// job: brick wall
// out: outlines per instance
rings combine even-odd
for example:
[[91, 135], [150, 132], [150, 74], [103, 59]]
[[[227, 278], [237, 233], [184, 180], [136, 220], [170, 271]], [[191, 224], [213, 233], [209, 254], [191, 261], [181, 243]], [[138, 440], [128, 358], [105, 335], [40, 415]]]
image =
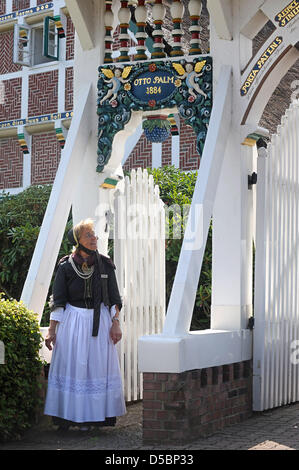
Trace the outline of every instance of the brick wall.
[[56, 174], [60, 159], [61, 152], [55, 131], [52, 131], [47, 133], [34, 135], [32, 137], [32, 155], [31, 178], [31, 182], [33, 185], [38, 184], [45, 184], [53, 182]]
[[22, 186], [23, 172], [23, 153], [21, 150], [17, 137], [11, 138], [0, 139], [0, 189], [11, 188], [16, 188]]
[[183, 170], [197, 170], [199, 167], [200, 157], [196, 149], [196, 136], [194, 132], [192, 127], [186, 125], [184, 120], [180, 118], [180, 168]]
[[65, 111], [69, 111], [73, 110], [73, 69], [74, 68], [70, 67], [65, 69]]
[[252, 413], [252, 405], [251, 388], [252, 382], [251, 361], [238, 363], [198, 370], [187, 371], [179, 374], [171, 373], [143, 373], [143, 439], [145, 444], [182, 444], [196, 438], [213, 433], [227, 425], [237, 423], [249, 417]]
[[29, 87], [28, 110], [28, 115], [29, 117], [53, 113], [57, 112], [58, 108], [58, 70], [53, 70], [53, 71], [31, 75], [29, 78]]
[[143, 168], [147, 168], [152, 166], [152, 144], [146, 138], [144, 134], [142, 134], [139, 140], [124, 165], [124, 170], [128, 170], [139, 167]]
[[6, 12], [6, 0], [0, 0], [0, 15], [4, 15]]
[[25, 9], [30, 8], [30, 0], [13, 0], [12, 10], [15, 11], [21, 10]]
[[171, 158], [172, 146], [172, 140], [170, 135], [162, 144], [162, 159], [161, 157], [162, 162], [162, 166], [168, 166], [172, 164]]
[[2, 32], [0, 34], [0, 75], [4, 74], [18, 71], [22, 69], [21, 66], [13, 63], [13, 30]]
[[66, 42], [66, 60], [70, 60], [74, 59], [74, 45], [75, 31], [73, 23], [70, 17], [67, 17], [67, 23]]
[[4, 103], [0, 104], [0, 121], [11, 120], [21, 118], [21, 78], [15, 78], [10, 80], [3, 80], [4, 86]]

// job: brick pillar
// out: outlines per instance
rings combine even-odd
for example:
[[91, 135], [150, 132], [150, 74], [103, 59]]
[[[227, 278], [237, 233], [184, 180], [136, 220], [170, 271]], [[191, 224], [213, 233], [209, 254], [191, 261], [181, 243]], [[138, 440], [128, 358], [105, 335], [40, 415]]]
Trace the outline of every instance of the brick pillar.
[[237, 423], [249, 417], [252, 412], [252, 396], [251, 392], [252, 382], [251, 361], [238, 363], [198, 370], [187, 371], [179, 374], [169, 373], [143, 373], [144, 386], [143, 405], [143, 439], [145, 444], [183, 443], [212, 433], [228, 425]]

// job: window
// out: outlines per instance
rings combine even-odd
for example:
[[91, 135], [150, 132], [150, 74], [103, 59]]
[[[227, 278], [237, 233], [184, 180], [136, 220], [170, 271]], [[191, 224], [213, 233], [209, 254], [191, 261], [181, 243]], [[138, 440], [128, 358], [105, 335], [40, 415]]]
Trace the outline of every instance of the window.
[[65, 37], [63, 28], [61, 24], [60, 17], [50, 17], [48, 16], [44, 18], [44, 23], [31, 25], [15, 24], [14, 29], [14, 39], [13, 62], [20, 65], [31, 67], [31, 66], [59, 60], [59, 40]]
[[60, 29], [57, 25], [59, 20], [56, 19], [60, 17], [46, 17], [44, 21], [44, 25], [43, 48], [43, 55], [51, 60], [59, 60], [59, 49]]
[[13, 58], [13, 62], [20, 65], [28, 66], [32, 66], [32, 61], [31, 40], [31, 27], [17, 24], [14, 24], [14, 39]]

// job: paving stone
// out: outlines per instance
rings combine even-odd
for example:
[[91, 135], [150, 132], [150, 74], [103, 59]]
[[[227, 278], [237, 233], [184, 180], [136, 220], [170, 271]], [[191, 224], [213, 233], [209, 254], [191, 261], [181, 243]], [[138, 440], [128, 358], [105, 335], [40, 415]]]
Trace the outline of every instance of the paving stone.
[[117, 425], [113, 428], [102, 428], [84, 432], [74, 429], [59, 434], [47, 416], [39, 424], [25, 433], [21, 440], [4, 443], [0, 444], [0, 450], [45, 450], [49, 449], [74, 450], [112, 450], [116, 451], [129, 450], [159, 450], [164, 451], [169, 449], [183, 452], [205, 450], [299, 450], [299, 403], [285, 406], [267, 412], [255, 414], [242, 423], [227, 427], [210, 436], [198, 439], [183, 445], [179, 442], [175, 445], [145, 446], [142, 441], [142, 402], [127, 406], [127, 414], [117, 420]]

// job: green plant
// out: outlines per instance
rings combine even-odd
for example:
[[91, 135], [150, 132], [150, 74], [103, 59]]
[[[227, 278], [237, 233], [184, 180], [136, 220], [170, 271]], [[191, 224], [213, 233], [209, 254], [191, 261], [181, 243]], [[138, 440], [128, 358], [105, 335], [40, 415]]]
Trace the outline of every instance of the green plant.
[[167, 119], [147, 119], [143, 121], [142, 125], [143, 129], [147, 129], [151, 132], [156, 128], [165, 129], [168, 131], [170, 130], [171, 126], [171, 124], [169, 120]]
[[[188, 215], [188, 208], [191, 203], [195, 185], [197, 178], [197, 172], [185, 172], [172, 166], [165, 166], [165, 167], [154, 169], [148, 169], [148, 172], [153, 175], [154, 183], [159, 186], [160, 196], [165, 205], [166, 213], [166, 234], [168, 231], [168, 237], [166, 240], [166, 304], [168, 304], [180, 253], [183, 237]], [[191, 325], [191, 330], [209, 328], [210, 320], [211, 292], [212, 262], [212, 224], [211, 224], [207, 239], [202, 268], [200, 275]]]
[[42, 404], [40, 396], [40, 380], [42, 365], [39, 355], [39, 351], [42, 339], [36, 315], [32, 312], [26, 309], [23, 303], [12, 300], [5, 300], [0, 293], [0, 341], [4, 344], [5, 358], [5, 363], [0, 365], [0, 439], [5, 440], [18, 437], [21, 433], [29, 427], [34, 419], [39, 408]]
[[31, 260], [34, 248], [39, 232], [50, 194], [51, 189], [51, 185], [43, 186], [32, 186], [21, 193], [12, 196], [6, 193], [2, 193], [0, 201], [0, 251], [1, 255], [0, 268], [0, 290], [6, 293], [7, 297], [11, 297], [19, 300]]

